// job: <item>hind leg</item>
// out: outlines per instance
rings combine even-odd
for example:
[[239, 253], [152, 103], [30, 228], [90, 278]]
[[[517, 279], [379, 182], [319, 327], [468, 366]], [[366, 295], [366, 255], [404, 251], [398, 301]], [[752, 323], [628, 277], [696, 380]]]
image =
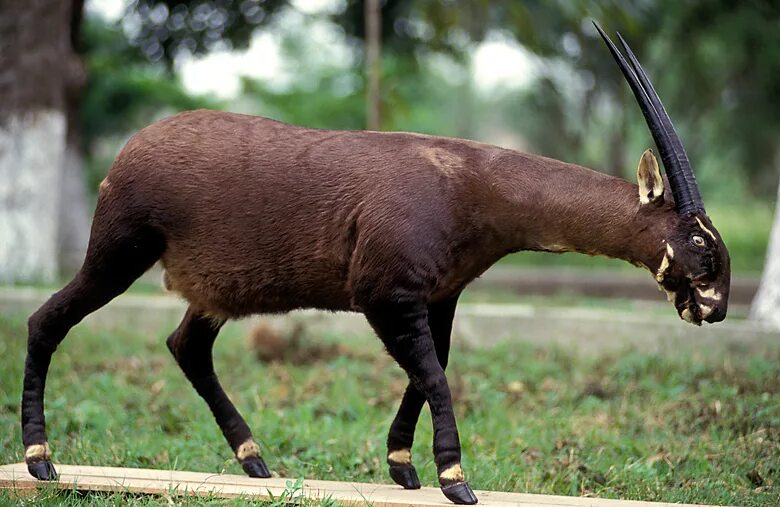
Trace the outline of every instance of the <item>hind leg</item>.
[[69, 330], [86, 316], [104, 305], [123, 292], [160, 257], [164, 248], [164, 241], [159, 235], [149, 232], [130, 234], [120, 238], [113, 237], [106, 241], [96, 240], [94, 231], [84, 264], [74, 279], [60, 291], [54, 294], [28, 321], [28, 344], [22, 395], [22, 436], [25, 447], [25, 460], [32, 476], [44, 480], [54, 480], [57, 476], [53, 466], [45, 429], [44, 396], [46, 378], [52, 355]]
[[[425, 397], [413, 383], [409, 382], [396, 416], [391, 425], [387, 441], [388, 455], [387, 460], [391, 478], [406, 489], [419, 489], [421, 485], [418, 476], [411, 459], [411, 449], [413, 442], [416, 424], [425, 401]], [[448, 360], [452, 324], [458, 296], [444, 301], [428, 305], [428, 324], [434, 344], [437, 358], [442, 369], [446, 369]]]
[[250, 429], [222, 388], [213, 367], [212, 350], [214, 342], [220, 329], [224, 322], [202, 315], [190, 307], [178, 328], [167, 340], [168, 347], [186, 376], [198, 393], [208, 404], [223, 434], [234, 452], [237, 459], [247, 474], [252, 477], [269, 478], [271, 474], [259, 453], [258, 447], [254, 441]]

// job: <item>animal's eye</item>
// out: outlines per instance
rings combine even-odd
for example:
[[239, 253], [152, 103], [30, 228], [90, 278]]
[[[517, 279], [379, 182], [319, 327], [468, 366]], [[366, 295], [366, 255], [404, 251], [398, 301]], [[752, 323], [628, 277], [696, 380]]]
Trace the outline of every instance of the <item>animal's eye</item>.
[[696, 246], [699, 247], [703, 247], [707, 244], [706, 243], [703, 237], [699, 235], [693, 235], [691, 238], [692, 243]]

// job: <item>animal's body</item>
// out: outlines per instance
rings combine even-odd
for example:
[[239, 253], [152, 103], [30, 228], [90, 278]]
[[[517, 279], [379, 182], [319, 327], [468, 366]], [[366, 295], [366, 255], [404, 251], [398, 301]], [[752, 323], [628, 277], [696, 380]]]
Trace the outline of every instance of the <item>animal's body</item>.
[[[579, 250], [601, 253], [586, 240], [611, 213], [622, 222], [627, 210], [613, 208], [620, 200], [587, 211], [581, 222], [592, 224], [579, 231], [577, 223], [554, 229], [532, 217], [543, 216], [556, 223], [579, 208], [590, 188], [612, 188], [616, 196], [637, 195], [636, 185], [579, 166], [463, 140], [404, 133], [353, 132], [304, 129], [259, 117], [211, 111], [194, 111], [170, 117], [140, 131], [121, 152], [100, 188], [94, 235], [99, 239], [103, 226], [115, 230], [123, 220], [130, 229], [142, 223], [165, 244], [161, 258], [168, 288], [183, 295], [196, 309], [210, 315], [227, 318], [304, 308], [358, 310], [363, 299], [383, 297], [408, 282], [430, 303], [450, 298], [497, 260], [513, 250]], [[659, 242], [647, 256], [661, 258], [663, 246]], [[616, 229], [625, 224], [612, 222], [608, 225]]]
[[[416, 422], [425, 401], [433, 415], [435, 459], [443, 492], [456, 503], [477, 502], [461, 470], [459, 441], [445, 374], [452, 322], [459, 294], [467, 284], [505, 254], [518, 250], [569, 251], [620, 258], [648, 269], [674, 303], [681, 317], [693, 323], [721, 321], [725, 317], [729, 274], [728, 253], [696, 197], [679, 174], [669, 172], [672, 188], [683, 203], [671, 201], [652, 153], [641, 156], [637, 185], [578, 166], [470, 141], [404, 133], [327, 131], [301, 128], [258, 117], [199, 110], [177, 115], [146, 127], [129, 141], [102, 182], [85, 263], [74, 279], [30, 318], [22, 413], [24, 443], [30, 473], [45, 480], [54, 476], [43, 420], [43, 388], [52, 353], [72, 326], [119, 294], [159, 259], [164, 266], [166, 287], [182, 295], [190, 305], [181, 325], [167, 340], [168, 348], [206, 403], [247, 474], [258, 477], [270, 476], [248, 427], [222, 389], [212, 367], [211, 348], [221, 325], [229, 318], [303, 308], [361, 311], [411, 380], [388, 436], [388, 462], [392, 479], [407, 488], [420, 487], [410, 453]], [[655, 137], [667, 162], [668, 154], [664, 138]]]

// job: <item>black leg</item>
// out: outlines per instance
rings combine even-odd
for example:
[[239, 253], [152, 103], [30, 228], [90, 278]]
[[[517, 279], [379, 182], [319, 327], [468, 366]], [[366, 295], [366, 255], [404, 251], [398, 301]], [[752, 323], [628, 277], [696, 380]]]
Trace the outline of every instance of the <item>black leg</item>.
[[392, 302], [390, 303], [375, 303], [363, 309], [368, 320], [384, 343], [387, 349], [409, 376], [410, 382], [423, 394], [431, 409], [434, 431], [434, 459], [443, 493], [453, 502], [459, 504], [475, 504], [477, 500], [464, 478], [460, 463], [461, 459], [459, 439], [451, 401], [451, 397], [444, 370], [438, 360], [435, 347], [428, 324], [428, 310], [423, 302]]
[[[407, 387], [395, 418], [391, 425], [387, 440], [388, 454], [387, 460], [391, 478], [406, 489], [419, 489], [421, 485], [415, 469], [412, 464], [411, 453], [415, 429], [420, 413], [425, 402], [425, 397], [411, 381]], [[446, 369], [448, 360], [452, 325], [457, 301], [457, 297], [428, 305], [428, 324], [434, 344], [437, 358], [442, 369]]]
[[25, 460], [31, 475], [42, 480], [54, 480], [58, 477], [53, 466], [45, 429], [44, 400], [45, 383], [52, 355], [70, 329], [86, 316], [104, 305], [121, 293], [159, 258], [164, 248], [163, 240], [154, 234], [133, 236], [128, 239], [114, 239], [106, 245], [90, 245], [84, 265], [74, 279], [60, 291], [56, 293], [37, 311], [28, 319], [28, 344], [23, 386], [21, 417], [23, 443], [25, 447]]
[[247, 474], [252, 477], [269, 478], [271, 474], [259, 453], [259, 449], [253, 439], [250, 429], [222, 388], [213, 367], [212, 350], [214, 342], [220, 329], [224, 322], [200, 314], [189, 307], [182, 322], [177, 329], [167, 340], [168, 347], [186, 376], [200, 396], [205, 400], [212, 412], [223, 434], [234, 452], [237, 459]]

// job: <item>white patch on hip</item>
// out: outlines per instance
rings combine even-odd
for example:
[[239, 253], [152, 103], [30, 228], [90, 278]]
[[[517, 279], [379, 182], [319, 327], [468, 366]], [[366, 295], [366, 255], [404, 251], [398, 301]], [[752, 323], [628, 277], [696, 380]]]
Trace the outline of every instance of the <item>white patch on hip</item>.
[[429, 161], [444, 174], [451, 177], [458, 169], [462, 168], [463, 162], [463, 158], [451, 152], [441, 148], [431, 147], [424, 147], [420, 149], [420, 154]]

